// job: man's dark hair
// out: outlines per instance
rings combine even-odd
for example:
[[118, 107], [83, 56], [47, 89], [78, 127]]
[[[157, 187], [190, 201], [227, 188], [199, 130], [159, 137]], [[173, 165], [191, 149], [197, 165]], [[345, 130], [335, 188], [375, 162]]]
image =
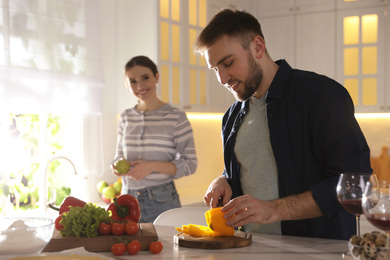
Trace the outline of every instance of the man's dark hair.
[[194, 50], [197, 52], [202, 52], [213, 44], [219, 39], [223, 36], [226, 35], [230, 37], [239, 39], [243, 48], [248, 49], [251, 41], [257, 36], [260, 36], [264, 39], [260, 24], [256, 18], [252, 15], [244, 11], [235, 10], [231, 9], [223, 9], [215, 15], [209, 23], [202, 31], [198, 37], [194, 44]]

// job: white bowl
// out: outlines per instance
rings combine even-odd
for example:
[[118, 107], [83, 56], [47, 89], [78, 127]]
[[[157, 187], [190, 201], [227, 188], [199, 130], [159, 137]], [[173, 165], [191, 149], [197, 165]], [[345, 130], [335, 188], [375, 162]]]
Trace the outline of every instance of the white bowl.
[[[348, 242], [348, 246], [350, 254], [352, 255], [353, 259], [358, 260], [369, 260], [373, 259], [378, 260], [390, 260], [390, 257], [388, 257], [388, 252], [387, 252], [390, 248], [386, 247], [371, 247], [365, 246], [367, 247], [355, 245], [350, 242]], [[389, 254], [390, 256], [390, 252], [389, 250]]]
[[52, 238], [54, 229], [54, 220], [47, 218], [4, 218], [0, 220], [0, 255], [14, 255], [31, 254], [40, 253], [46, 246]]

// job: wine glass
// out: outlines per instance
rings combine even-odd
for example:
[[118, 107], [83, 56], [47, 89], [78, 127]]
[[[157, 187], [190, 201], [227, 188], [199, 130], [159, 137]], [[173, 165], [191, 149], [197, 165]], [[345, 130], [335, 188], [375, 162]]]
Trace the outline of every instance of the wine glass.
[[345, 209], [356, 216], [356, 234], [360, 236], [360, 217], [363, 213], [362, 204], [362, 200], [365, 187], [367, 182], [371, 180], [377, 184], [378, 182], [376, 176], [368, 173], [342, 173], [339, 178], [337, 186], [337, 196], [338, 200], [343, 207]]
[[[389, 248], [390, 242], [390, 188], [389, 184], [382, 183], [379, 186], [376, 182], [369, 181], [366, 186], [364, 192], [362, 202], [362, 206], [364, 214], [366, 218], [371, 224], [380, 229], [386, 231], [387, 243], [387, 248]], [[387, 250], [387, 259], [389, 259], [389, 250]]]

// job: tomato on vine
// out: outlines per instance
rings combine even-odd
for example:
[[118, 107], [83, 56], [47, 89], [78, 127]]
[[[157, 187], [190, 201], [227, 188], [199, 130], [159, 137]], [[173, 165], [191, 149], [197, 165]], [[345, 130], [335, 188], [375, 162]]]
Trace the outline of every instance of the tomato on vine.
[[163, 248], [163, 246], [161, 242], [159, 241], [155, 241], [157, 242], [153, 242], [149, 245], [149, 249], [153, 254], [157, 254], [161, 252]]
[[111, 251], [115, 256], [119, 256], [123, 255], [126, 251], [126, 245], [123, 243], [116, 243], [111, 246]]
[[130, 221], [132, 222], [127, 222], [125, 226], [125, 233], [128, 235], [133, 235], [137, 233], [138, 231], [138, 224], [135, 222]]
[[140, 251], [141, 247], [141, 243], [137, 240], [133, 240], [131, 243], [127, 244], [127, 251], [130, 255], [134, 255], [138, 253]]
[[125, 232], [125, 223], [123, 223], [113, 222], [111, 225], [111, 232], [113, 235], [120, 236], [124, 234]]
[[99, 230], [98, 231], [100, 235], [107, 235], [111, 234], [111, 225], [103, 222], [101, 222], [99, 226]]

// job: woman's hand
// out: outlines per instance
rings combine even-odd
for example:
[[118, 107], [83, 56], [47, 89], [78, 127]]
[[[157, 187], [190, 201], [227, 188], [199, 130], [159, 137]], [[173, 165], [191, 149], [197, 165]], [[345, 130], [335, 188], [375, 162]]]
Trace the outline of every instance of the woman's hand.
[[140, 180], [142, 179], [154, 171], [154, 165], [153, 167], [154, 162], [150, 162], [141, 160], [138, 160], [134, 162], [130, 162], [131, 167], [129, 172], [125, 174], [136, 180]]
[[130, 162], [130, 169], [127, 173], [123, 174], [119, 174], [115, 169], [115, 165], [111, 164], [111, 168], [114, 175], [121, 176], [128, 176], [134, 179], [135, 180], [140, 180], [144, 178], [148, 175], [153, 172], [157, 172], [175, 176], [177, 169], [175, 163], [169, 162], [152, 161], [136, 160], [138, 161]]
[[113, 174], [120, 177], [121, 176], [125, 175], [123, 174], [121, 174], [117, 172], [114, 164], [111, 164], [110, 167], [112, 171]]
[[[114, 163], [110, 165], [110, 167], [112, 171], [113, 174], [120, 177], [128, 174], [129, 173], [123, 174], [121, 174], [116, 171], [115, 163]], [[123, 157], [119, 157], [116, 161], [121, 160], [127, 160]]]

